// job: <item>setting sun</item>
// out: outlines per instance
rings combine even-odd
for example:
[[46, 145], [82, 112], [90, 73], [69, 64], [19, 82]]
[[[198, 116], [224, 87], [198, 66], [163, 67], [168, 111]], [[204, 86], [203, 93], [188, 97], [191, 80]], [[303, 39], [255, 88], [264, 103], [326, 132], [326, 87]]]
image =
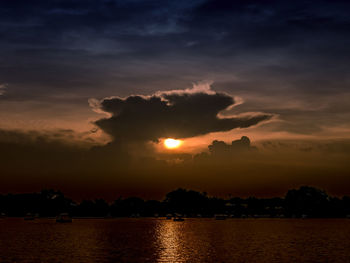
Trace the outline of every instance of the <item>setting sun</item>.
[[171, 149], [178, 148], [181, 144], [181, 140], [171, 139], [173, 138], [169, 138], [165, 140], [164, 139], [164, 144], [166, 148]]

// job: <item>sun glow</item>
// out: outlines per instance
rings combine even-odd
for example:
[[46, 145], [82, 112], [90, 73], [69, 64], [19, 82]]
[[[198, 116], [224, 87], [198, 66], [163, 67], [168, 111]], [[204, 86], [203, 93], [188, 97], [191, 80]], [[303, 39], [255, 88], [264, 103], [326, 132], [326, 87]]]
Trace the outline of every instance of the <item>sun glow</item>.
[[181, 144], [182, 143], [181, 140], [171, 139], [173, 138], [167, 138], [169, 139], [165, 139], [164, 142], [164, 146], [169, 149], [173, 149], [178, 148]]

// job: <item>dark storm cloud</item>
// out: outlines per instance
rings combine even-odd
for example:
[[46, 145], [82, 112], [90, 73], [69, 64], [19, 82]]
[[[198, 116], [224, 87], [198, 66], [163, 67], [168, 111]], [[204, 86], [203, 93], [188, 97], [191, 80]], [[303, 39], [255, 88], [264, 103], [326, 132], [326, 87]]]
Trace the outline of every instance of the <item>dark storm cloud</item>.
[[205, 164], [209, 161], [215, 161], [221, 163], [226, 163], [224, 164], [231, 163], [237, 161], [237, 157], [240, 160], [253, 157], [251, 154], [257, 152], [257, 147], [251, 145], [250, 139], [246, 136], [242, 136], [241, 139], [233, 140], [230, 145], [223, 141], [215, 140], [208, 146], [209, 153], [205, 152], [198, 154], [194, 155], [193, 161], [197, 163], [201, 163]]
[[234, 105], [234, 99], [229, 95], [222, 93], [214, 92], [210, 90], [204, 91], [198, 91], [194, 90], [177, 91], [160, 93], [147, 97], [143, 96], [130, 96], [126, 98], [113, 97], [102, 100], [99, 106], [101, 110], [111, 114], [110, 118], [101, 119], [95, 122], [97, 126], [117, 140], [124, 139], [132, 141], [143, 140], [151, 140], [156, 141], [160, 138], [168, 137], [177, 138], [186, 138], [216, 132], [228, 131], [237, 128], [245, 128], [255, 125], [272, 117], [270, 114], [260, 114], [229, 117], [222, 118], [218, 116], [220, 112]]
[[226, 144], [226, 143], [222, 141], [214, 140], [211, 145], [208, 146], [209, 150], [212, 155], [221, 155], [222, 153], [227, 154], [235, 154], [246, 151], [256, 150], [256, 147], [251, 146], [251, 144], [250, 139], [246, 136], [242, 136], [241, 139], [235, 140], [230, 143], [232, 144]]

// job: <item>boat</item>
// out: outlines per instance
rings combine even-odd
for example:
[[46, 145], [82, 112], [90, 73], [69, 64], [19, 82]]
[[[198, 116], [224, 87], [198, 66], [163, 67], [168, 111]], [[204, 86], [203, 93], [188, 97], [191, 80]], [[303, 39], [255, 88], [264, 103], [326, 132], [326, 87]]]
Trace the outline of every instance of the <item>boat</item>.
[[226, 220], [228, 216], [224, 214], [219, 214], [215, 215], [215, 220]]
[[138, 213], [133, 213], [135, 214], [131, 214], [130, 217], [131, 218], [140, 218], [140, 214]]
[[174, 221], [181, 222], [179, 221], [184, 221], [184, 218], [180, 217], [176, 217], [172, 220]]
[[184, 221], [184, 217], [183, 219], [182, 215], [178, 214], [175, 214], [174, 219], [173, 217], [173, 221], [180, 222]]
[[166, 217], [167, 220], [171, 220], [172, 219], [172, 215], [171, 214], [167, 214]]
[[72, 218], [70, 217], [68, 213], [62, 213], [56, 217], [56, 222], [61, 223], [70, 223], [72, 222]]
[[28, 221], [33, 220], [35, 219], [34, 215], [30, 213], [27, 213], [25, 217], [24, 216], [24, 220]]

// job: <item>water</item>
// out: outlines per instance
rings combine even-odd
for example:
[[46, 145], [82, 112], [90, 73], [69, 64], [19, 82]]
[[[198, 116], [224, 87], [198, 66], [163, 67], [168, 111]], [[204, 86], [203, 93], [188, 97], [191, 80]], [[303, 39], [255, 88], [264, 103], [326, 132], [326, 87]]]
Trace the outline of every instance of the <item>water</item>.
[[230, 219], [222, 221], [211, 219], [187, 219], [183, 222], [175, 222], [163, 219], [136, 219], [74, 219], [73, 223], [61, 224], [57, 223], [52, 219], [39, 219], [32, 221], [25, 221], [21, 219], [0, 219], [0, 262], [43, 262], [47, 263], [64, 262], [82, 262], [86, 263], [95, 262], [245, 262], [350, 262], [350, 219]]

